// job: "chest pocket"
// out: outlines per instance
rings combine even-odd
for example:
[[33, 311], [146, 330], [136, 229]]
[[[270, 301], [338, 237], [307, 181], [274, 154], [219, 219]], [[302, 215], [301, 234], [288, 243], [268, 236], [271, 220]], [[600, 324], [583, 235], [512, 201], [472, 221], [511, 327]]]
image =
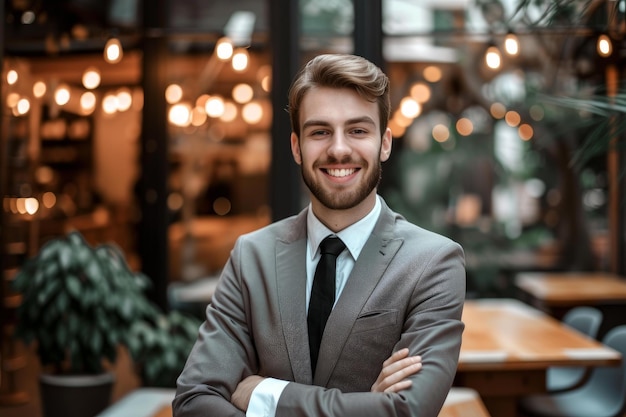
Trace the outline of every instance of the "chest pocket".
[[398, 310], [376, 310], [374, 311], [369, 311], [364, 313], [358, 317], [353, 328], [353, 334], [356, 334], [380, 329], [385, 327], [397, 325], [398, 317]]

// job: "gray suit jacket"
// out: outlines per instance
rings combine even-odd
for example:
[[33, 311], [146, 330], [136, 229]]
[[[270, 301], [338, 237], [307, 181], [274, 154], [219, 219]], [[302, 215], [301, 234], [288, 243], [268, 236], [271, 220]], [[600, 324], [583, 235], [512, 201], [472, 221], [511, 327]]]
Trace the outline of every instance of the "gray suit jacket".
[[[315, 379], [310, 368], [305, 295], [306, 209], [299, 214], [240, 237], [234, 246], [206, 315], [206, 322], [201, 326], [198, 339], [178, 380], [177, 394], [173, 403], [174, 417], [200, 417], [245, 416], [229, 402], [231, 394], [242, 379], [253, 374], [290, 381], [278, 401], [276, 417], [312, 416], [372, 417], [395, 416], [437, 416], [455, 376], [463, 328], [461, 317], [465, 294], [464, 252], [457, 243], [411, 224], [383, 204], [380, 218], [363, 249], [327, 323], [321, 345]], [[419, 354], [423, 359], [423, 368], [414, 376], [411, 388], [402, 392], [385, 394], [369, 392], [387, 358], [395, 351], [408, 346], [412, 355]]]

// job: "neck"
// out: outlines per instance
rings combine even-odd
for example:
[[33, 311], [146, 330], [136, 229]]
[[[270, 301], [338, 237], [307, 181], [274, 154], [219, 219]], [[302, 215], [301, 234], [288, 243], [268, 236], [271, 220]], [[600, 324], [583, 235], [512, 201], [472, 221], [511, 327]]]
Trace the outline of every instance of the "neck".
[[377, 197], [376, 190], [373, 190], [369, 196], [356, 206], [349, 209], [338, 210], [329, 208], [323, 205], [316, 199], [312, 197], [311, 205], [314, 214], [322, 223], [332, 231], [336, 233], [357, 222], [366, 216], [373, 209]]

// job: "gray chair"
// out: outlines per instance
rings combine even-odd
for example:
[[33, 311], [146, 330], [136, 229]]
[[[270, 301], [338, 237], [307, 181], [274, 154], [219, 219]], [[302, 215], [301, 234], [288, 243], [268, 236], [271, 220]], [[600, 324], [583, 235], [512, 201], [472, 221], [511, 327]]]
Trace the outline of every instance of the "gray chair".
[[592, 368], [590, 375], [584, 384], [579, 388], [557, 393], [540, 394], [527, 396], [520, 400], [519, 407], [522, 415], [536, 417], [622, 417], [626, 410], [626, 325], [620, 325], [610, 330], [602, 339], [603, 344], [620, 352], [623, 359], [618, 367], [602, 366]]
[[[562, 318], [563, 323], [580, 332], [594, 339], [597, 338], [598, 332], [603, 319], [603, 314], [599, 309], [585, 306], [581, 306], [570, 309]], [[583, 383], [587, 375], [588, 369], [583, 367], [555, 367], [547, 369], [546, 386], [549, 392], [555, 392], [567, 390], [575, 388]]]

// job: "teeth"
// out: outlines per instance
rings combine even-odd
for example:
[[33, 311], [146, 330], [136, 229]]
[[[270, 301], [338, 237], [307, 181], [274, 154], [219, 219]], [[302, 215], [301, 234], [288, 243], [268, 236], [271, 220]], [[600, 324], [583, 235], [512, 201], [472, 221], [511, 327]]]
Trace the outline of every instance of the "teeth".
[[327, 171], [329, 175], [336, 177], [344, 177], [352, 174], [357, 170], [353, 169], [328, 169]]

